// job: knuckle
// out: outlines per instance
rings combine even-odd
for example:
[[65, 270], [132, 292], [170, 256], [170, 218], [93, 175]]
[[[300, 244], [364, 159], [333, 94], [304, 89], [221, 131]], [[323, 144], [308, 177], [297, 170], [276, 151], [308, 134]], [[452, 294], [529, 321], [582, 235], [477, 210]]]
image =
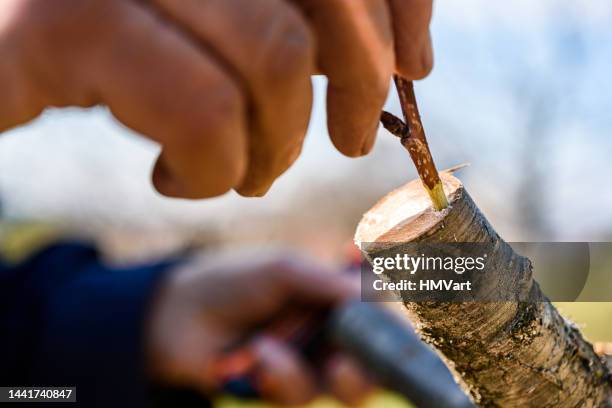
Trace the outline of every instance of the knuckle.
[[278, 26], [273, 30], [264, 58], [264, 63], [261, 68], [263, 72], [270, 81], [276, 81], [286, 79], [291, 80], [297, 77], [308, 76], [314, 71], [315, 51], [314, 53], [315, 43], [314, 36], [309, 27], [297, 13], [287, 13], [285, 17], [275, 24]]
[[[18, 5], [11, 17], [15, 26], [13, 32], [17, 42], [24, 42], [25, 46], [20, 49], [24, 64], [30, 65], [29, 72], [37, 77], [35, 82], [46, 103], [61, 106], [71, 105], [91, 106], [98, 102], [97, 98], [89, 88], [92, 79], [86, 73], [93, 63], [93, 54], [107, 44], [108, 33], [112, 31], [120, 14], [117, 0], [57, 0], [52, 2], [44, 0], [25, 0], [21, 2], [13, 2]], [[78, 56], [79, 63], [74, 62]]]
[[90, 41], [91, 37], [86, 35], [93, 32], [97, 29], [104, 27], [108, 20], [118, 17], [119, 5], [116, 1], [92, 0], [59, 0], [52, 2], [41, 0], [32, 0], [25, 3], [22, 9], [26, 16], [37, 23], [38, 28], [44, 32], [50, 41], [58, 37], [75, 42], [85, 39]]
[[207, 130], [213, 134], [222, 134], [228, 131], [228, 126], [237, 121], [241, 122], [245, 113], [245, 109], [243, 97], [238, 87], [229, 81], [225, 81], [205, 90], [206, 94], [205, 104], [208, 106], [202, 111], [198, 112], [198, 116], [204, 113], [204, 122], [200, 116], [196, 122], [200, 127], [203, 123]]

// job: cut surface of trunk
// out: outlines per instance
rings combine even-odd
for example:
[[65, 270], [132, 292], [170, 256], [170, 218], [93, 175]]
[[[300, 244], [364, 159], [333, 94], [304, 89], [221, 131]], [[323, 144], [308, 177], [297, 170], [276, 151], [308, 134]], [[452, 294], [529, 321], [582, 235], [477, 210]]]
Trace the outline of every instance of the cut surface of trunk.
[[480, 406], [523, 407], [595, 407], [610, 406], [611, 388], [610, 373], [607, 366], [583, 337], [576, 326], [562, 317], [542, 292], [532, 277], [531, 262], [518, 254], [498, 235], [477, 207], [459, 180], [450, 174], [442, 171], [441, 178], [450, 207], [442, 211], [434, 211], [420, 181], [415, 180], [385, 196], [363, 216], [355, 235], [355, 241], [369, 259], [392, 250], [401, 254], [406, 243], [438, 243], [470, 242], [485, 243], [494, 250], [488, 256], [494, 267], [493, 273], [487, 275], [496, 291], [507, 291], [506, 298], [526, 299], [526, 301], [484, 302], [414, 302], [404, 299], [405, 309], [423, 339], [440, 351], [466, 389]]

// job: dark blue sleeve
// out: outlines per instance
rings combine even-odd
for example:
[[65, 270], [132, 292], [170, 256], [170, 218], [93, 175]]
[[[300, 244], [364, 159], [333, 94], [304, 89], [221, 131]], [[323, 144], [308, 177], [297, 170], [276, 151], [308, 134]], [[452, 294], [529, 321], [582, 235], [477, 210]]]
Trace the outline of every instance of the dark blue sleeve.
[[150, 300], [169, 263], [161, 263], [130, 268], [112, 268], [104, 265], [91, 247], [78, 244], [64, 244], [50, 247], [19, 266], [9, 267], [0, 265], [0, 385], [31, 386], [77, 386], [77, 406], [111, 407], [115, 406], [138, 407], [149, 406], [149, 393], [145, 370], [143, 338], [145, 320]]

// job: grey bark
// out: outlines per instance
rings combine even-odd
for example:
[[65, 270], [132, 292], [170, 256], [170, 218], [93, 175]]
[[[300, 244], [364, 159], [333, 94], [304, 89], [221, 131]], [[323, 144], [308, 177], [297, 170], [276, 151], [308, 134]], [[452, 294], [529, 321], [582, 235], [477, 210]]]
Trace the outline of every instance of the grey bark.
[[[400, 222], [394, 222], [381, 228], [389, 201], [405, 199], [412, 196], [398, 190], [390, 194], [364, 216], [356, 235], [357, 244], [370, 241], [375, 243], [363, 248], [367, 256], [372, 257], [389, 250], [389, 244], [377, 246], [376, 241], [389, 243], [391, 236], [396, 245], [394, 251], [401, 253], [402, 237], [407, 237], [409, 242], [483, 242], [495, 248], [488, 258], [495, 263], [495, 273], [489, 276], [497, 290], [504, 290], [528, 301], [444, 303], [440, 302], [403, 303], [410, 317], [425, 341], [431, 344], [443, 354], [477, 404], [484, 407], [596, 407], [609, 406], [612, 393], [610, 371], [602, 359], [596, 355], [591, 344], [585, 340], [576, 326], [562, 317], [542, 292], [532, 277], [531, 261], [516, 253], [495, 231], [458, 180], [447, 174], [442, 177], [452, 206], [440, 216], [433, 216], [430, 209], [417, 216], [413, 215]], [[370, 233], [376, 229], [375, 240]], [[414, 184], [403, 189], [415, 188]]]

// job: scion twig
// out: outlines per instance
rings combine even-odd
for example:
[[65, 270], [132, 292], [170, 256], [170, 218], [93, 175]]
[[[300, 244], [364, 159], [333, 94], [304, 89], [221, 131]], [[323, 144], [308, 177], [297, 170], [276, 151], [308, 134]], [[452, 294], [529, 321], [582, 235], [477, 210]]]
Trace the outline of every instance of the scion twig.
[[418, 110], [415, 97], [413, 83], [395, 74], [394, 79], [406, 123], [389, 112], [383, 111], [381, 118], [381, 122], [388, 131], [400, 138], [401, 143], [408, 151], [415, 165], [420, 178], [431, 199], [434, 209], [438, 211], [448, 207], [448, 201], [444, 192], [442, 183], [430, 152]]

